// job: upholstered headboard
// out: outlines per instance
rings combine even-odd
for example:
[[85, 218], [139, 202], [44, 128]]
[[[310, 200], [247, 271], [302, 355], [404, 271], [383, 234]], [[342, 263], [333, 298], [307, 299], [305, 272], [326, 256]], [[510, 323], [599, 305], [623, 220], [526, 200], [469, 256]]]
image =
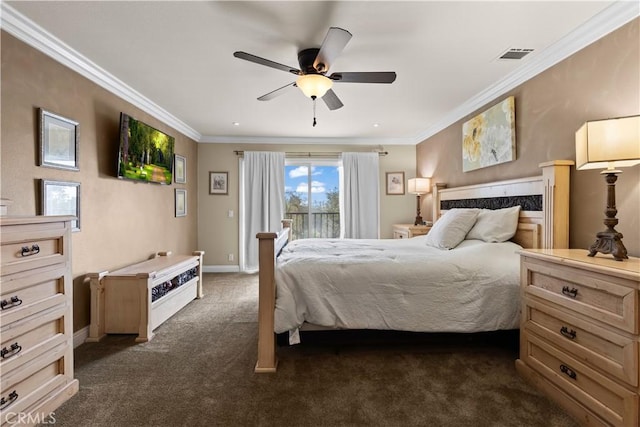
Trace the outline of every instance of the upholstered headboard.
[[569, 160], [558, 160], [539, 164], [543, 175], [446, 189], [446, 185], [439, 183], [433, 184], [433, 217], [435, 222], [447, 209], [466, 207], [487, 208], [495, 209], [519, 205], [522, 207], [517, 231], [512, 240], [526, 248], [568, 248], [569, 242], [569, 171], [574, 162]]

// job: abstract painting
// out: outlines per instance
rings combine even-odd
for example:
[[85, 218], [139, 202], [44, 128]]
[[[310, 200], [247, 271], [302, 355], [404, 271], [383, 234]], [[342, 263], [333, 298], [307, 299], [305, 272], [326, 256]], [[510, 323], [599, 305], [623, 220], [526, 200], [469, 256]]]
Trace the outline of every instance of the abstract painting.
[[511, 96], [506, 99], [464, 123], [462, 129], [463, 139], [462, 143], [463, 161], [463, 171], [466, 172], [515, 160], [516, 156], [515, 135], [515, 98]]

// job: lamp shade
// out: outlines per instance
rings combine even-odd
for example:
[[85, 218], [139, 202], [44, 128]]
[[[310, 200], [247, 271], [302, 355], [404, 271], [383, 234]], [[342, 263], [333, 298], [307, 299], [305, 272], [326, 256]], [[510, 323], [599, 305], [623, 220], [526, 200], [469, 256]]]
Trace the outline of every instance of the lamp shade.
[[309, 99], [314, 96], [320, 98], [324, 96], [329, 89], [331, 89], [333, 83], [331, 79], [319, 74], [305, 74], [307, 75], [302, 75], [296, 80], [296, 84]]
[[627, 117], [585, 122], [576, 133], [576, 168], [580, 170], [589, 169], [614, 169], [618, 167], [628, 167], [640, 164], [640, 116]]
[[408, 192], [412, 194], [424, 194], [429, 193], [430, 189], [430, 178], [412, 178], [408, 180]]

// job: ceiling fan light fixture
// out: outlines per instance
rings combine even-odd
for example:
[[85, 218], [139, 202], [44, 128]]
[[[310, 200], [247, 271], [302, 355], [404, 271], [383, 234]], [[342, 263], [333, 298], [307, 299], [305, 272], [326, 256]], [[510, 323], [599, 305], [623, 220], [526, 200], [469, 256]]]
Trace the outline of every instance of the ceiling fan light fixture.
[[307, 97], [311, 98], [313, 97], [322, 98], [331, 87], [333, 83], [332, 80], [320, 74], [305, 74], [307, 75], [302, 75], [296, 80], [296, 84]]

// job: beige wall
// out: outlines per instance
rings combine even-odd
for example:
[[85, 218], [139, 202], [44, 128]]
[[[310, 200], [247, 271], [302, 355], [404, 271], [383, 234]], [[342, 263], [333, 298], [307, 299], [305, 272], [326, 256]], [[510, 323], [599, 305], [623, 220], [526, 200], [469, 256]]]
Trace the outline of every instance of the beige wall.
[[[74, 329], [77, 330], [89, 324], [89, 287], [85, 280], [86, 273], [114, 269], [146, 259], [154, 252], [168, 250], [178, 253], [189, 253], [197, 248], [197, 202], [196, 143], [176, 131], [3, 31], [2, 36], [2, 64], [1, 197], [13, 200], [8, 213], [14, 215], [34, 215], [39, 213], [40, 198], [39, 179], [81, 182], [81, 231], [72, 234], [72, 265], [74, 281]], [[119, 117], [122, 110], [176, 138], [175, 151], [187, 158], [187, 184], [169, 186], [122, 181], [116, 178], [119, 126]], [[38, 166], [38, 111], [40, 107], [80, 122], [80, 172], [66, 171]], [[188, 217], [174, 218], [174, 190], [177, 186], [188, 189]]]
[[[488, 181], [538, 175], [538, 163], [554, 159], [575, 159], [575, 131], [587, 120], [599, 119], [640, 114], [640, 18], [635, 20], [561, 62], [423, 142], [417, 146], [417, 170], [424, 176], [433, 176], [435, 182], [444, 182], [451, 186], [467, 185]], [[462, 172], [461, 129], [463, 122], [509, 95], [514, 95], [516, 103], [516, 135], [517, 157], [515, 161], [466, 173]], [[571, 175], [570, 245], [574, 248], [588, 248], [595, 239], [595, 234], [605, 228], [602, 222], [606, 203], [606, 183], [598, 170], [577, 171], [573, 167]], [[623, 169], [616, 186], [619, 225], [616, 229], [625, 235], [623, 241], [630, 255], [640, 256], [640, 166]], [[427, 212], [431, 212], [431, 205], [426, 202]]]
[[[319, 152], [371, 151], [378, 146], [311, 145], [213, 144], [200, 143], [198, 147], [198, 169], [199, 205], [198, 246], [206, 252], [204, 264], [208, 266], [238, 266], [239, 234], [238, 209], [239, 205], [238, 188], [238, 172], [239, 162], [234, 150], [260, 151]], [[384, 148], [389, 154], [380, 158], [380, 230], [382, 238], [392, 238], [392, 224], [413, 222], [415, 215], [415, 196], [407, 194], [403, 195], [386, 195], [384, 184], [385, 172], [405, 172], [405, 180], [415, 176], [416, 149], [412, 144], [402, 146], [385, 146]], [[229, 171], [229, 195], [208, 195], [208, 171]], [[234, 210], [234, 218], [228, 218], [228, 210]], [[230, 253], [234, 254], [234, 261], [227, 261]]]

